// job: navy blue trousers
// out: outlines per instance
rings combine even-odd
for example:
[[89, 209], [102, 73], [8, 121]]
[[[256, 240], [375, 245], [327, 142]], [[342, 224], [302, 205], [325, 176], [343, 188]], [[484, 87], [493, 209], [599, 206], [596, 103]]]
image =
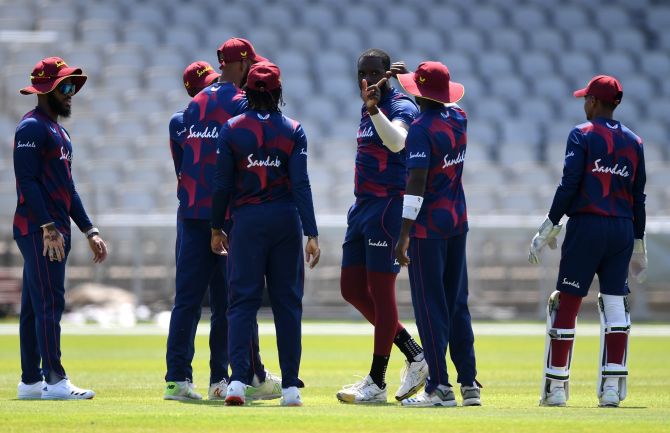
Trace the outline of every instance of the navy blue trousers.
[[[176, 294], [170, 322], [166, 358], [167, 368], [166, 381], [177, 381], [192, 380], [192, 362], [195, 351], [194, 345], [197, 326], [201, 316], [201, 305], [208, 288], [210, 297], [211, 325], [209, 338], [210, 356], [210, 383], [216, 383], [223, 379], [229, 380], [228, 337], [228, 322], [226, 314], [228, 303], [228, 291], [226, 275], [226, 258], [212, 253], [210, 245], [211, 233], [209, 220], [187, 219], [179, 219], [177, 225], [176, 260]], [[264, 367], [260, 359], [257, 326], [254, 322], [247, 354], [253, 360], [249, 363], [256, 368], [246, 371], [250, 380], [255, 372], [262, 380], [265, 376]]]
[[[20, 318], [20, 341], [22, 381], [29, 384], [46, 379], [51, 382], [67, 377], [61, 362], [60, 336], [61, 332], [60, 323], [65, 304], [64, 295], [65, 290], [64, 286], [66, 259], [60, 262], [52, 261], [42, 255], [43, 244], [41, 231], [15, 239], [24, 260], [22, 296]], [[65, 235], [65, 246], [66, 258], [70, 250], [70, 237]]]
[[263, 289], [266, 283], [274, 317], [279, 361], [282, 377], [282, 387], [302, 386], [298, 377], [301, 355], [301, 331], [302, 301], [304, 285], [304, 268], [302, 246], [302, 230], [299, 216], [294, 204], [272, 202], [258, 205], [247, 205], [234, 212], [228, 264], [230, 297], [228, 314], [230, 359], [232, 370], [231, 380], [249, 384], [245, 373], [249, 368], [248, 350], [253, 328], [262, 300]]
[[409, 256], [411, 260], [409, 267], [410, 286], [416, 321], [424, 351], [424, 355], [429, 367], [429, 375], [426, 385], [426, 392], [431, 392], [439, 385], [450, 385], [447, 371], [446, 354], [448, 346], [452, 360], [458, 372], [458, 380], [461, 384], [470, 385], [474, 382], [476, 375], [474, 344], [470, 313], [467, 304], [468, 293], [466, 253], [466, 233], [447, 239], [410, 239]]

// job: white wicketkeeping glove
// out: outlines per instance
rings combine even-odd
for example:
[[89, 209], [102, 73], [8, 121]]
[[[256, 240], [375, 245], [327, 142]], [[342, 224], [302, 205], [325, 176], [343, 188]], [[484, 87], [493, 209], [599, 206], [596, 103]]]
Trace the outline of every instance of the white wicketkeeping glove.
[[633, 253], [630, 261], [629, 270], [631, 276], [635, 278], [638, 283], [642, 283], [646, 280], [647, 274], [647, 268], [648, 264], [646, 244], [646, 236], [641, 239], [635, 239], [634, 244]]
[[552, 249], [557, 249], [557, 242], [556, 238], [561, 230], [562, 224], [554, 225], [547, 216], [531, 241], [528, 261], [532, 264], [538, 264], [540, 261], [539, 254], [546, 244]]

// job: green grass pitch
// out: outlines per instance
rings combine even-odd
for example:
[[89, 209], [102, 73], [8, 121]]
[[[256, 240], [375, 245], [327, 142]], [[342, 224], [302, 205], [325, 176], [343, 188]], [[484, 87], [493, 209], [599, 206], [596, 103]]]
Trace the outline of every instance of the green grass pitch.
[[[16, 386], [20, 378], [18, 336], [0, 336], [0, 432], [11, 432], [211, 432], [317, 432], [321, 431], [354, 432], [437, 432], [441, 431], [468, 432], [651, 432], [670, 431], [670, 376], [667, 369], [670, 337], [635, 337], [631, 340], [629, 396], [620, 409], [598, 409], [595, 394], [598, 342], [597, 337], [577, 337], [573, 364], [570, 401], [568, 408], [542, 408], [537, 405], [544, 337], [478, 337], [476, 344], [479, 379], [485, 385], [482, 393], [483, 407], [431, 408], [401, 408], [393, 399], [402, 362], [401, 354], [394, 349], [388, 372], [389, 403], [385, 405], [353, 406], [338, 403], [334, 395], [341, 385], [356, 381], [354, 374], [365, 375], [369, 366], [372, 338], [365, 336], [304, 336], [303, 341], [303, 358], [301, 376], [308, 386], [302, 393], [305, 404], [302, 408], [280, 408], [277, 400], [252, 404], [244, 407], [226, 407], [217, 402], [182, 403], [162, 400], [163, 386], [165, 336], [63, 336], [64, 362], [75, 384], [92, 388], [98, 393], [93, 401], [16, 401]], [[194, 366], [197, 389], [206, 394], [208, 378], [208, 350], [206, 337], [198, 337]], [[261, 346], [266, 366], [275, 373], [279, 372], [273, 336], [263, 336]]]

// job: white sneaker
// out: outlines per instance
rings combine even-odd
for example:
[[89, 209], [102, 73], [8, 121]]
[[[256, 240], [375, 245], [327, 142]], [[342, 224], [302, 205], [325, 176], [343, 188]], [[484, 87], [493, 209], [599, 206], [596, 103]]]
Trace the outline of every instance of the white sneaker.
[[267, 400], [279, 398], [282, 396], [282, 379], [274, 375], [266, 370], [266, 379], [261, 383], [255, 373], [252, 380], [251, 386], [247, 387], [245, 395], [247, 399], [256, 400]]
[[25, 400], [42, 399], [42, 391], [46, 385], [45, 381], [41, 381], [30, 384], [26, 384], [21, 381], [18, 385], [18, 399]]
[[451, 387], [444, 389], [438, 387], [430, 394], [424, 392], [417, 396], [401, 400], [401, 405], [404, 407], [453, 407], [457, 406], [454, 393]]
[[223, 379], [217, 383], [210, 384], [208, 392], [208, 400], [225, 400], [227, 389], [228, 384], [226, 380], [227, 379]]
[[400, 386], [395, 395], [396, 400], [401, 401], [413, 395], [421, 389], [424, 385], [429, 373], [428, 366], [424, 358], [423, 360], [419, 361], [411, 362], [405, 360], [405, 365], [400, 374]]
[[194, 386], [191, 382], [187, 381], [172, 381], [166, 383], [166, 386], [163, 398], [165, 400], [175, 400], [179, 401], [190, 400], [202, 400], [202, 395], [194, 391]]
[[606, 387], [603, 392], [599, 399], [599, 407], [619, 407], [620, 402], [620, 398], [619, 393], [617, 388], [611, 387]]
[[53, 385], [47, 384], [43, 390], [41, 395], [41, 399], [50, 400], [75, 400], [92, 399], [95, 395], [95, 391], [80, 388], [72, 384], [69, 379], [62, 379], [62, 380]]
[[471, 386], [465, 386], [461, 385], [460, 390], [462, 398], [462, 406], [481, 406], [481, 393], [480, 388], [475, 381]]
[[557, 387], [549, 391], [544, 399], [540, 401], [540, 406], [553, 406], [562, 407], [566, 406], [566, 395], [564, 387]]
[[386, 403], [387, 399], [386, 386], [383, 390], [377, 386], [369, 375], [361, 381], [355, 384], [344, 386], [336, 395], [341, 402], [350, 403]]
[[280, 403], [281, 406], [288, 406], [295, 407], [303, 405], [300, 394], [299, 389], [295, 386], [290, 387], [282, 389], [282, 397]]
[[239, 381], [232, 381], [228, 386], [225, 400], [225, 404], [235, 406], [244, 405], [246, 401], [245, 393], [247, 386], [243, 383]]

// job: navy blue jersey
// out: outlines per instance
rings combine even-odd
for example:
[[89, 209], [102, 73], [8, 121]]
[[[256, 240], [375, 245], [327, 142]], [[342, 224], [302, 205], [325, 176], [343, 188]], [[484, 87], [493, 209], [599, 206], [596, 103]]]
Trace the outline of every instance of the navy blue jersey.
[[36, 108], [24, 115], [16, 130], [14, 142], [14, 166], [18, 199], [13, 226], [13, 233], [15, 238], [41, 230], [40, 226], [53, 221], [58, 230], [65, 234], [70, 234], [70, 217], [81, 231], [85, 231], [93, 226], [76, 191], [71, 172], [73, 154], [70, 138], [66, 130], [56, 122], [52, 121], [40, 108]]
[[[219, 139], [216, 178], [215, 182], [218, 196], [224, 198], [221, 209], [226, 209], [229, 200], [232, 200], [232, 214], [239, 207], [275, 201], [293, 201], [298, 209], [306, 236], [316, 236], [317, 232], [310, 185], [307, 170], [307, 141], [302, 127], [298, 122], [277, 112], [262, 112], [251, 110], [228, 121], [221, 130]], [[219, 211], [215, 210], [215, 220]]]
[[184, 151], [183, 149], [183, 145], [187, 135], [186, 133], [188, 128], [185, 126], [183, 117], [184, 113], [184, 109], [174, 113], [170, 120], [169, 126], [170, 148], [175, 169], [175, 173], [179, 181], [181, 178], [181, 171]]
[[563, 215], [590, 214], [627, 218], [633, 220], [635, 237], [641, 239], [644, 233], [646, 220], [644, 187], [646, 182], [646, 175], [642, 140], [628, 128], [616, 120], [598, 118], [577, 126], [572, 130], [568, 139], [562, 181], [556, 192], [549, 216], [554, 223], [558, 222]]
[[[406, 154], [405, 150], [395, 153], [390, 150], [385, 146], [376, 131], [366, 107], [362, 106], [362, 115], [357, 135], [357, 153], [355, 163], [355, 194], [357, 198], [400, 196], [404, 193], [407, 175], [405, 166]], [[382, 97], [378, 104], [378, 108], [390, 121], [401, 120], [409, 126], [418, 114], [418, 109], [411, 99], [396, 89], [391, 87]]]

